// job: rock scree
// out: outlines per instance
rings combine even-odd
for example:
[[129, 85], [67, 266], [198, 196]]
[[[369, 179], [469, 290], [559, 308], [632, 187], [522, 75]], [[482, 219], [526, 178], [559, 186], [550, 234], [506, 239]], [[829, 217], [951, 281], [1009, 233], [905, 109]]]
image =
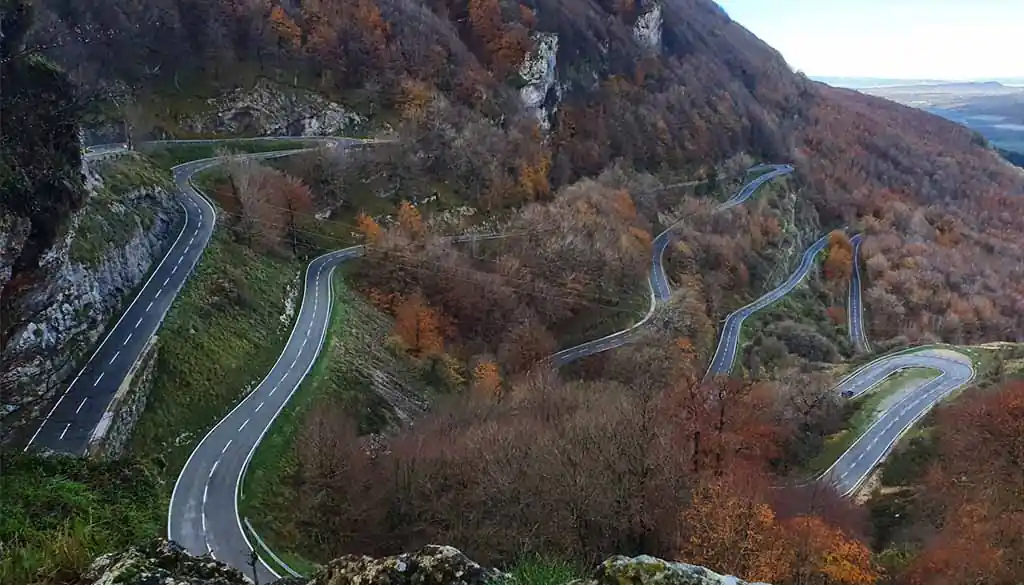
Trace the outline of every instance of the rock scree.
[[[481, 567], [452, 546], [428, 545], [415, 552], [380, 558], [354, 555], [346, 555], [324, 565], [308, 578], [286, 578], [275, 581], [276, 585], [516, 585], [514, 577], [498, 570]], [[194, 557], [173, 541], [154, 539], [148, 543], [98, 557], [84, 574], [77, 585], [251, 585], [250, 579], [240, 571], [208, 556]], [[635, 557], [613, 556], [597, 566], [590, 578], [571, 582], [565, 585], [755, 585], [731, 576], [724, 576], [703, 567], [643, 555]]]

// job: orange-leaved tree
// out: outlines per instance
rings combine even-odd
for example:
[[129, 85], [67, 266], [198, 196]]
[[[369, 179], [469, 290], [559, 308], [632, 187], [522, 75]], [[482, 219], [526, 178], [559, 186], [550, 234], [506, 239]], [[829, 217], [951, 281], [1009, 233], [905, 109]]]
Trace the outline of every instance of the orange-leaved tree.
[[834, 230], [829, 235], [829, 241], [827, 255], [824, 266], [825, 275], [828, 280], [835, 280], [844, 281], [850, 278], [852, 272], [853, 250], [853, 246], [846, 234], [839, 230]]
[[499, 395], [502, 387], [502, 382], [500, 373], [497, 364], [489, 360], [482, 360], [474, 368], [473, 373], [471, 390], [480, 396], [489, 397], [495, 397]]
[[865, 544], [848, 536], [840, 529], [830, 525], [818, 516], [798, 516], [783, 523], [782, 532], [786, 548], [786, 573], [781, 580], [796, 583], [831, 585], [870, 585], [877, 582], [879, 575], [872, 562], [871, 552]]
[[767, 500], [770, 490], [767, 476], [740, 470], [727, 472], [704, 482], [694, 490], [691, 505], [682, 511], [680, 527], [679, 551], [681, 558], [751, 579], [783, 585], [790, 583], [817, 585], [867, 585], [875, 583], [879, 576], [873, 564], [870, 551], [865, 545], [817, 516], [803, 515], [781, 520]]
[[271, 10], [270, 17], [270, 22], [273, 29], [278, 36], [279, 40], [279, 46], [287, 46], [294, 48], [298, 48], [302, 35], [302, 31], [292, 18], [287, 14], [281, 6], [276, 6]]
[[401, 203], [398, 212], [399, 226], [402, 231], [411, 238], [416, 239], [420, 238], [424, 233], [424, 227], [422, 218], [418, 209], [410, 203], [406, 201]]
[[925, 499], [941, 511], [942, 528], [914, 561], [904, 579], [916, 585], [954, 585], [980, 583], [1024, 583], [1024, 438], [1024, 381], [1010, 381], [994, 391], [969, 393], [956, 403], [938, 413], [936, 436], [939, 454], [937, 460], [925, 477], [923, 494]]
[[378, 223], [371, 217], [364, 213], [360, 213], [357, 217], [357, 229], [364, 238], [365, 244], [371, 245], [378, 242], [381, 233], [381, 229]]
[[439, 355], [443, 350], [443, 333], [442, 318], [438, 311], [429, 306], [420, 293], [414, 293], [396, 305], [395, 324], [395, 333], [402, 341], [410, 353], [417, 357], [429, 357]]

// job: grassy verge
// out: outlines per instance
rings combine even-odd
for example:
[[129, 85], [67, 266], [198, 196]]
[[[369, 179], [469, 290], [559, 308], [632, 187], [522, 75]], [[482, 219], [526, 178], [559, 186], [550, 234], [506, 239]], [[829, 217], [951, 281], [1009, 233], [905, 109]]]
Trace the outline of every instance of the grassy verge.
[[393, 355], [387, 348], [386, 340], [391, 322], [376, 311], [346, 285], [344, 271], [339, 269], [333, 279], [333, 301], [331, 321], [324, 347], [310, 373], [275, 421], [254, 455], [244, 480], [240, 508], [243, 517], [248, 518], [264, 542], [285, 562], [296, 571], [307, 573], [314, 568], [314, 546], [304, 542], [295, 521], [293, 510], [295, 478], [299, 462], [294, 446], [306, 416], [313, 409], [332, 404], [339, 405], [355, 417], [362, 433], [379, 432], [394, 422], [394, 414], [388, 403], [375, 392], [373, 378], [374, 372], [385, 372], [399, 379], [409, 379], [416, 375], [409, 363]]
[[199, 265], [174, 303], [159, 333], [157, 362], [153, 391], [133, 436], [132, 451], [157, 466], [164, 478], [172, 482], [189, 454], [204, 432], [219, 420], [272, 366], [280, 353], [294, 316], [286, 312], [285, 291], [296, 288], [305, 263], [293, 259], [260, 255], [233, 240], [224, 230], [217, 230]]
[[[188, 455], [206, 430], [218, 421], [272, 366], [283, 347], [298, 307], [300, 280], [306, 261], [286, 256], [258, 253], [235, 241], [226, 229], [217, 228], [202, 258], [169, 312], [159, 334], [157, 363], [152, 393], [133, 436], [131, 451], [156, 467], [170, 486]], [[207, 178], [200, 176], [200, 184], [206, 184]]]
[[940, 372], [930, 368], [913, 368], [895, 373], [876, 386], [870, 393], [850, 402], [847, 411], [849, 416], [843, 430], [827, 438], [822, 452], [807, 464], [806, 471], [809, 475], [817, 475], [834, 463], [868, 428], [875, 420], [876, 412], [883, 403], [911, 383], [936, 377]]
[[304, 143], [300, 141], [273, 140], [229, 141], [210, 143], [190, 143], [145, 145], [139, 146], [143, 151], [160, 165], [167, 168], [186, 162], [215, 156], [222, 150], [237, 154], [289, 150], [303, 147]]
[[3, 553], [0, 557], [0, 583], [7, 585], [25, 585], [32, 583], [75, 582], [97, 555], [151, 538], [162, 530], [164, 519], [153, 503], [159, 500], [160, 484], [145, 468], [131, 461], [95, 462], [66, 457], [45, 458], [4, 451], [0, 456], [3, 480], [0, 501], [0, 541], [3, 545]]
[[[507, 569], [508, 582], [518, 585], [564, 585], [571, 582], [586, 578], [589, 572], [582, 567], [574, 563], [559, 559], [536, 556], [531, 556], [523, 558]], [[504, 582], [500, 581], [496, 585], [500, 585]]]

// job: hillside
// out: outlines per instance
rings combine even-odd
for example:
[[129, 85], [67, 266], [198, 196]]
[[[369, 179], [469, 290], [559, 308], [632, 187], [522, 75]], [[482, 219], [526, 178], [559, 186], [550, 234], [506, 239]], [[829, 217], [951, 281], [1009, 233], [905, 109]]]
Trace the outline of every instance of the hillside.
[[[801, 479], [828, 436], [841, 432], [853, 409], [832, 392], [833, 364], [855, 355], [841, 331], [852, 258], [847, 234], [862, 233], [863, 297], [871, 342], [880, 350], [937, 340], [958, 344], [1019, 339], [1024, 328], [1024, 177], [968, 129], [918, 110], [808, 80], [709, 0], [204, 0], [39, 0], [40, 24], [28, 39], [76, 81], [81, 111], [48, 134], [25, 128], [27, 150], [5, 133], [3, 168], [44, 169], [78, 178], [77, 122], [91, 141], [224, 135], [351, 133], [393, 138], [366, 148], [326, 148], [273, 162], [232, 164], [196, 179], [221, 207], [212, 243], [164, 325], [154, 395], [125, 460], [101, 467], [44, 465], [31, 456], [16, 460], [21, 494], [0, 537], [23, 551], [2, 569], [17, 583], [76, 581], [94, 556], [166, 521], [171, 487], [193, 449], [243, 395], [253, 396], [288, 339], [305, 265], [330, 250], [363, 241], [366, 253], [334, 275], [347, 281], [334, 298], [372, 331], [333, 338], [314, 373], [319, 387], [274, 445], [286, 462], [273, 471], [273, 510], [255, 519], [275, 547], [312, 564], [348, 554], [386, 555], [436, 542], [456, 546], [489, 565], [506, 568], [533, 557], [586, 567], [612, 554], [655, 554], [775, 583], [865, 584], [902, 576], [906, 562], [873, 556], [878, 519], [827, 489], [778, 486]], [[4, 219], [14, 217], [19, 240], [4, 294], [5, 309], [57, 280], [40, 265], [73, 225], [104, 226], [105, 213], [121, 204], [70, 179], [57, 191], [42, 179], [5, 193]], [[782, 283], [811, 244], [831, 232], [828, 254], [811, 264], [808, 281], [744, 342], [744, 376], [701, 383], [725, 316]], [[680, 226], [663, 262], [671, 290], [635, 343], [557, 370], [538, 366], [555, 351], [620, 330], [645, 314], [654, 236], [672, 224]], [[130, 497], [132, 521], [31, 525], [33, 516], [87, 516], [119, 495], [109, 477], [148, 477]], [[413, 374], [390, 385], [410, 403], [434, 401], [414, 425], [401, 426], [366, 389], [395, 374], [396, 363]], [[739, 206], [722, 211], [718, 207], [765, 168], [756, 163], [793, 163], [794, 169]], [[506, 234], [500, 239], [460, 242], [444, 237], [473, 230]], [[999, 555], [1020, 554], [1020, 543], [985, 534]], [[258, 423], [236, 423], [235, 449]], [[213, 451], [248, 462], [225, 441]], [[36, 485], [63, 487], [51, 496]]]

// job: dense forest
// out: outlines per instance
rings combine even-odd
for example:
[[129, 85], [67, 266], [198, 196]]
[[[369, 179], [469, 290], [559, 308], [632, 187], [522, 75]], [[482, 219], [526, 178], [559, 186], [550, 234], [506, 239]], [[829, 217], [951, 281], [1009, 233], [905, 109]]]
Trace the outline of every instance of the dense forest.
[[[40, 0], [40, 25], [28, 41], [61, 64], [79, 84], [90, 124], [128, 123], [137, 137], [166, 133], [166, 118], [186, 103], [264, 78], [313, 90], [387, 122], [397, 140], [341, 155], [324, 151], [271, 165], [229, 165], [215, 194], [232, 237], [260, 253], [302, 257], [358, 241], [368, 250], [349, 275], [357, 291], [393, 320], [393, 342], [447, 393], [418, 424], [382, 438], [359, 438], [353, 413], [332, 403], [308, 412], [293, 450], [296, 503], [286, 530], [320, 560], [342, 553], [388, 553], [430, 542], [451, 542], [485, 563], [508, 563], [524, 552], [548, 553], [588, 563], [608, 554], [650, 552], [777, 584], [864, 584], [878, 581], [966, 584], [990, 569], [1001, 584], [1019, 580], [1021, 554], [1011, 471], [1017, 451], [983, 443], [992, 434], [1021, 435], [997, 416], [1000, 405], [1017, 406], [1018, 386], [970, 399], [939, 416], [941, 425], [964, 432], [941, 435], [927, 480], [914, 487], [931, 521], [907, 528], [908, 560], [880, 563], [869, 513], [818, 488], [780, 488], [802, 477], [809, 459], [842, 424], [844, 408], [815, 364], [839, 360], [839, 345], [801, 324], [784, 321], [754, 341], [765, 353], [800, 355], [793, 368], [772, 370], [774, 380], [701, 380], [722, 317], [769, 287], [801, 246], [838, 227], [861, 232], [869, 335], [883, 347], [938, 338], [956, 343], [1019, 339], [1024, 328], [1024, 177], [966, 129], [923, 112], [809, 81], [709, 0], [296, 0], [155, 0], [151, 2]], [[620, 329], [644, 314], [652, 237], [676, 221], [685, 226], [668, 251], [666, 267], [674, 291], [637, 342], [560, 376], [537, 365], [557, 349]], [[815, 280], [821, 318], [839, 324], [851, 258], [849, 241], [837, 231]], [[792, 162], [798, 171], [773, 190], [727, 213], [715, 213], [713, 200], [731, 193], [755, 161]], [[557, 35], [554, 75], [539, 109], [522, 104], [523, 65], [542, 45], [543, 35]], [[506, 232], [506, 238], [466, 244], [444, 237], [469, 228]], [[983, 473], [971, 466], [972, 449], [1003, 465]], [[658, 7], [658, 35], [639, 34], [637, 25]], [[990, 487], [978, 491], [948, 480], [969, 472]], [[76, 204], [71, 190], [54, 204], [62, 217]]]

